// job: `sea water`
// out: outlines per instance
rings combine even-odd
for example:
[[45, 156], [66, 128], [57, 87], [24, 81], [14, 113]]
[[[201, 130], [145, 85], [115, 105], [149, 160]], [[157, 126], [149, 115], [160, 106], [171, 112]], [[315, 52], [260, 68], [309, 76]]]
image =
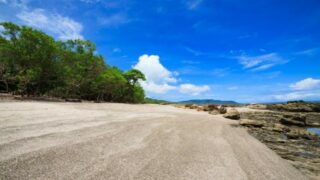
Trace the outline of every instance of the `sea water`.
[[315, 133], [320, 136], [320, 128], [308, 128], [308, 131]]

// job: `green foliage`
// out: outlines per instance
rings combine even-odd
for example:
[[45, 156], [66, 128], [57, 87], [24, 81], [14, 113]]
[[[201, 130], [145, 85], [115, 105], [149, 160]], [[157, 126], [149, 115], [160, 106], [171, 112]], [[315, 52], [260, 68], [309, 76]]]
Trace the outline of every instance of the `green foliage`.
[[144, 102], [148, 104], [171, 104], [171, 102], [163, 100], [161, 100], [150, 98], [145, 98]]
[[9, 22], [5, 22], [0, 24], [4, 29], [0, 34], [0, 91], [10, 92], [16, 94], [31, 96], [36, 96], [47, 95], [65, 98], [79, 98], [89, 100], [138, 103], [143, 102], [144, 98], [144, 92], [139, 83], [140, 80], [145, 80], [145, 76], [140, 71], [133, 69], [123, 73], [122, 71], [115, 67], [108, 67], [105, 63], [103, 57], [95, 53], [96, 49], [95, 44], [86, 40], [55, 41], [52, 37], [42, 32], [26, 26], [19, 26]]
[[140, 80], [146, 80], [146, 79], [143, 73], [140, 71], [136, 69], [132, 69], [125, 73], [124, 74], [125, 77], [131, 85], [136, 85], [139, 79]]

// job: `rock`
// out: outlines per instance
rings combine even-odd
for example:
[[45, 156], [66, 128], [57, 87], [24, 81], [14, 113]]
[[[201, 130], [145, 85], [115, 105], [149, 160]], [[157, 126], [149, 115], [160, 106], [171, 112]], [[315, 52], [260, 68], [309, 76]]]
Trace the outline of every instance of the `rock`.
[[[253, 126], [247, 125], [247, 131], [282, 157], [309, 177], [319, 177], [320, 172], [320, 168], [319, 164], [320, 160], [320, 137], [313, 133], [309, 132], [306, 128], [311, 125], [317, 125], [320, 121], [320, 113], [314, 112], [289, 112], [285, 110], [280, 111], [265, 111], [245, 112], [241, 112], [241, 119], [239, 125], [241, 121], [247, 121], [244, 119], [252, 119], [266, 123], [263, 127], [259, 128]], [[303, 103], [299, 101], [297, 102], [289, 102], [288, 104], [294, 105]], [[287, 104], [279, 106], [287, 108]], [[247, 122], [245, 123], [249, 124], [252, 122]], [[312, 178], [316, 180], [320, 178]]]
[[217, 110], [213, 110], [208, 112], [210, 113], [208, 114], [217, 115], [221, 113]]
[[232, 109], [227, 110], [227, 113], [223, 115], [223, 117], [236, 120], [240, 119], [240, 114], [236, 109], [232, 108]]
[[209, 110], [209, 111], [218, 110], [218, 106], [213, 104], [209, 104], [211, 105], [207, 105], [207, 106]]
[[204, 111], [204, 106], [198, 106], [197, 109], [197, 111]]
[[271, 129], [272, 131], [279, 132], [287, 132], [291, 130], [287, 127], [281, 124], [275, 123], [273, 127]]
[[320, 103], [307, 103], [303, 101], [289, 101], [288, 103], [284, 104], [273, 104], [267, 105], [267, 109], [279, 111], [299, 112], [320, 112]]
[[211, 111], [218, 110], [218, 106], [211, 104], [209, 105], [205, 105], [204, 107], [204, 111]]
[[314, 135], [316, 134], [310, 132], [305, 129], [299, 128], [293, 128], [285, 135], [290, 139], [295, 139], [302, 138], [310, 140], [317, 139], [317, 135]]
[[267, 106], [262, 104], [251, 104], [247, 106], [248, 108], [255, 109], [267, 109]]
[[192, 104], [190, 107], [190, 109], [197, 109], [199, 107], [195, 104]]
[[203, 108], [204, 111], [210, 111], [210, 110], [208, 106], [209, 105], [204, 105]]
[[306, 126], [313, 127], [320, 127], [320, 113], [306, 113]]
[[226, 107], [221, 105], [221, 106], [218, 107], [220, 115], [221, 114], [225, 114], [227, 111]]
[[190, 109], [192, 105], [193, 104], [185, 104], [185, 108], [188, 109]]
[[239, 122], [240, 125], [245, 126], [246, 126], [261, 127], [265, 125], [266, 124], [262, 121], [253, 120], [247, 119], [241, 119]]
[[284, 114], [282, 118], [280, 120], [281, 123], [285, 125], [289, 125], [304, 126], [306, 125], [306, 117], [304, 115], [298, 114]]

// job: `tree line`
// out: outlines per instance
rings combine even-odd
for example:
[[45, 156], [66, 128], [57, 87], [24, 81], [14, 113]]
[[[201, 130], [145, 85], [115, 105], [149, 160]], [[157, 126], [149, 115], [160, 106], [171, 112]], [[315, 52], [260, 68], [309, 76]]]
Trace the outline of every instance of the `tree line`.
[[95, 44], [87, 40], [75, 40], [59, 41], [43, 32], [27, 26], [20, 26], [7, 21], [0, 24], [0, 91], [25, 96], [43, 96], [43, 95], [62, 98], [73, 98], [99, 101], [120, 102], [139, 103], [144, 101], [145, 96], [143, 88], [139, 85], [139, 80], [145, 80], [145, 76], [139, 71], [134, 69], [124, 72], [118, 68], [107, 65], [101, 55], [96, 54], [96, 49]]

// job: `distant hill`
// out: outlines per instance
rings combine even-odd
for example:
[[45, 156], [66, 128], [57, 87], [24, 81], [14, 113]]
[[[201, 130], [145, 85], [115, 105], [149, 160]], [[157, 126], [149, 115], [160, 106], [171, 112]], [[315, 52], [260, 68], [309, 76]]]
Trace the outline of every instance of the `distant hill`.
[[195, 100], [190, 100], [177, 102], [177, 103], [182, 104], [218, 104], [222, 105], [231, 104], [240, 104], [234, 101], [224, 101], [220, 100], [208, 99], [193, 99]]

